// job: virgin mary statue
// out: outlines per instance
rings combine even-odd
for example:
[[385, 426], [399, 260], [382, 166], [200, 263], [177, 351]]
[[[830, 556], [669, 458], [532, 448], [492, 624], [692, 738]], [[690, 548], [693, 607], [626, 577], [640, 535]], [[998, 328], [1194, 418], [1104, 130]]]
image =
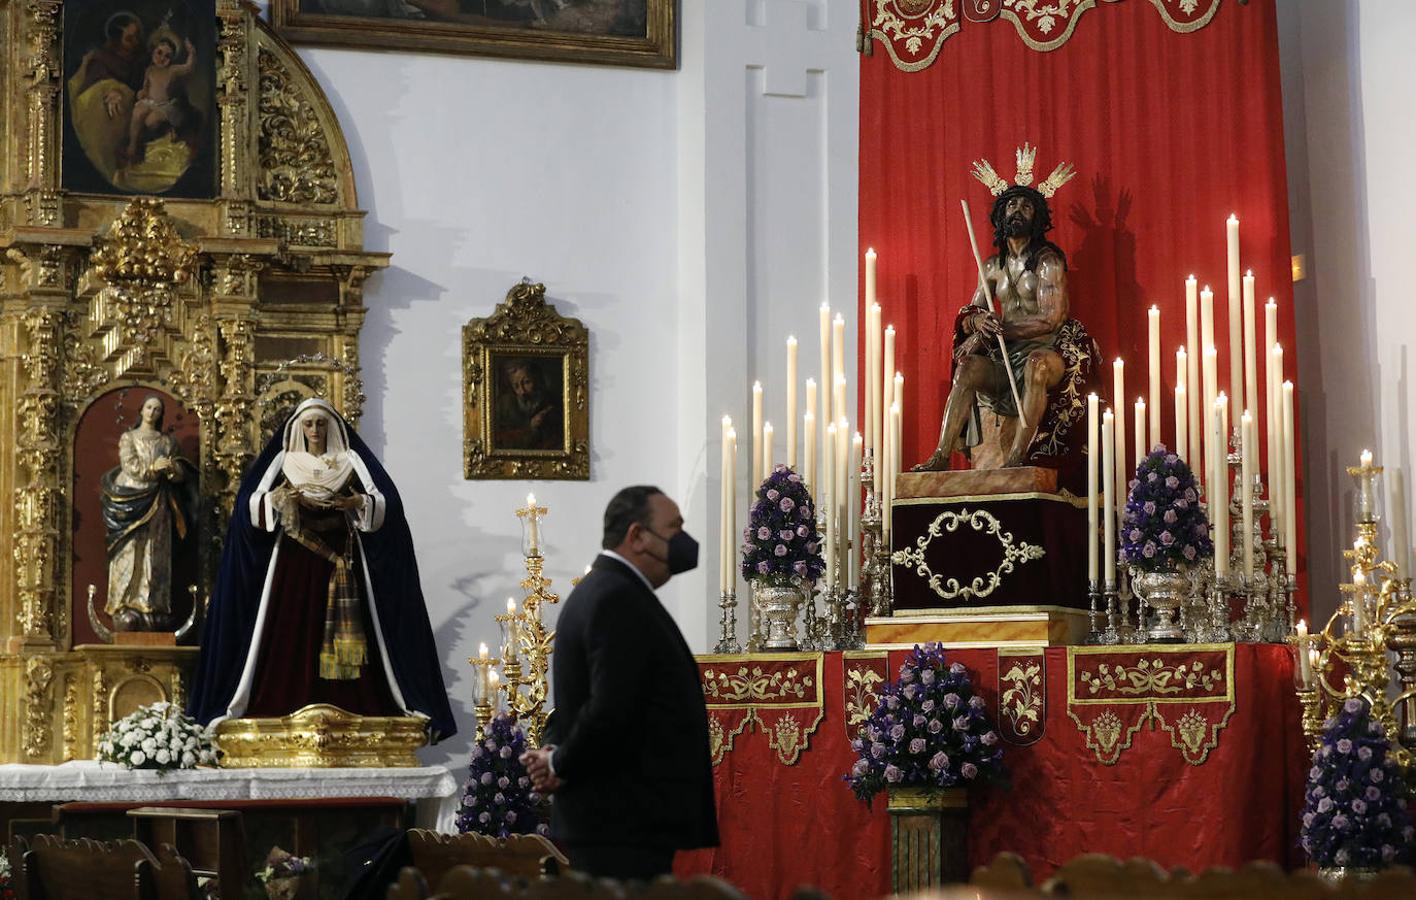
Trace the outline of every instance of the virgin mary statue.
[[302, 403], [249, 469], [238, 493], [205, 626], [200, 660], [190, 702], [190, 713], [204, 724], [230, 717], [281, 717], [311, 703], [326, 703], [362, 716], [418, 716], [426, 719], [432, 742], [453, 735], [455, 727], [421, 590], [411, 536], [395, 486], [367, 446], [327, 402], [313, 398]]

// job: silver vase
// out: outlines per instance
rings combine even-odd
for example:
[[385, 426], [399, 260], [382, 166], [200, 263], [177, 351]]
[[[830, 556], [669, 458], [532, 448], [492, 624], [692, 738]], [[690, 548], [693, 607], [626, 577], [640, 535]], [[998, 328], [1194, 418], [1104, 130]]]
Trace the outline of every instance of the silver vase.
[[794, 650], [798, 649], [796, 619], [805, 598], [802, 587], [794, 583], [753, 583], [753, 602], [762, 621], [766, 623], [767, 633], [764, 650]]
[[1186, 572], [1178, 570], [1164, 570], [1152, 572], [1133, 570], [1131, 581], [1132, 589], [1155, 614], [1155, 622], [1146, 630], [1149, 641], [1161, 643], [1179, 643], [1185, 640], [1184, 631], [1176, 621], [1176, 614], [1188, 596], [1191, 582]]

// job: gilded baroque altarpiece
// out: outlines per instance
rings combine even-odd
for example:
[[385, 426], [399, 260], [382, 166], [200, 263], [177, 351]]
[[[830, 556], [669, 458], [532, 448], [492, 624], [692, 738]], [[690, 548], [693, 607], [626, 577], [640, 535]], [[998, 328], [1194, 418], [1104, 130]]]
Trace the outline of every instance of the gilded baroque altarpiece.
[[116, 391], [158, 392], [181, 405], [197, 421], [200, 504], [196, 595], [207, 596], [240, 476], [275, 423], [304, 398], [322, 394], [356, 422], [363, 402], [358, 355], [365, 279], [388, 262], [388, 255], [363, 250], [363, 221], [345, 141], [327, 99], [296, 55], [259, 19], [256, 7], [233, 0], [216, 2], [217, 183], [214, 200], [75, 194], [62, 189], [63, 1], [0, 0], [0, 762], [51, 763], [94, 756], [94, 744], [111, 722], [141, 704], [165, 698], [182, 704], [197, 648], [101, 644], [92, 637], [75, 562], [95, 549], [75, 546], [79, 520], [94, 515], [97, 498], [76, 496], [75, 486], [88, 450], [75, 440], [85, 417]]

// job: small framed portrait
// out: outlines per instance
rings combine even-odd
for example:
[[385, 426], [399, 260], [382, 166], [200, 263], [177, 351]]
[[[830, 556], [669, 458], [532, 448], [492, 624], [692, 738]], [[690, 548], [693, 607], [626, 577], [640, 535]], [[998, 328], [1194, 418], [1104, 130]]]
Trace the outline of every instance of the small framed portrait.
[[64, 94], [63, 111], [62, 186], [71, 191], [102, 194], [139, 194], [201, 199], [217, 196], [216, 160], [218, 111], [215, 99], [216, 0], [66, 0], [63, 7]]
[[676, 0], [271, 0], [272, 21], [278, 34], [292, 42], [333, 44], [384, 49], [389, 48], [586, 63], [675, 69], [677, 37], [675, 15]]
[[469, 479], [538, 479], [589, 480], [588, 415], [588, 332], [578, 320], [561, 317], [544, 298], [545, 286], [524, 281], [513, 288], [490, 317], [474, 319], [464, 327], [464, 476]]

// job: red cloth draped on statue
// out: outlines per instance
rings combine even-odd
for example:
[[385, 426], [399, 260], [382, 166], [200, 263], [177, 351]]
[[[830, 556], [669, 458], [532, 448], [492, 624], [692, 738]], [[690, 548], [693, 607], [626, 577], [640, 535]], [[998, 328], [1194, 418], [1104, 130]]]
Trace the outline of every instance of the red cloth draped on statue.
[[[1114, 765], [1104, 765], [1069, 714], [1067, 648], [1047, 649], [1040, 738], [1026, 746], [1004, 743], [1004, 763], [1010, 784], [982, 788], [971, 795], [968, 856], [971, 869], [1008, 850], [1025, 856], [1036, 879], [1044, 878], [1065, 861], [1086, 852], [1148, 857], [1168, 868], [1183, 866], [1193, 871], [1219, 865], [1235, 867], [1253, 859], [1269, 859], [1291, 868], [1303, 864], [1297, 841], [1307, 750], [1300, 728], [1291, 652], [1285, 646], [1243, 644], [1234, 648], [1232, 712], [1211, 711], [1210, 722], [1225, 723], [1199, 766], [1188, 763], [1173, 734], [1147, 723], [1131, 736]], [[812, 884], [841, 900], [861, 900], [890, 894], [890, 825], [883, 794], [869, 807], [856, 800], [843, 777], [855, 760], [845, 722], [842, 653], [827, 653], [822, 668], [824, 714], [796, 763], [785, 766], [763, 731], [741, 733], [714, 771], [722, 847], [679, 854], [674, 869], [679, 876], [707, 872], [727, 879], [754, 900], [785, 898], [799, 885]], [[993, 650], [955, 650], [947, 658], [964, 664], [998, 725], [999, 653]], [[1174, 705], [1161, 711], [1173, 729], [1188, 706]], [[896, 677], [906, 652], [889, 653], [888, 677]], [[1124, 704], [1086, 709], [1112, 709], [1131, 719]]]
[[958, 201], [969, 200], [982, 254], [989, 255], [993, 233], [986, 216], [994, 198], [969, 172], [972, 160], [987, 158], [1010, 183], [1014, 175], [1014, 148], [1026, 141], [1037, 148], [1034, 185], [1065, 160], [1079, 173], [1051, 201], [1054, 229], [1049, 236], [1068, 255], [1071, 310], [1097, 341], [1108, 364], [1118, 354], [1126, 359], [1126, 401], [1118, 414], [1130, 424], [1134, 400], [1147, 392], [1147, 307], [1158, 305], [1162, 315], [1162, 433], [1173, 442], [1172, 389], [1176, 382], [1174, 350], [1186, 342], [1184, 280], [1192, 273], [1214, 289], [1220, 389], [1229, 392], [1225, 220], [1232, 211], [1241, 219], [1241, 265], [1257, 275], [1260, 433], [1263, 437], [1263, 301], [1276, 297], [1288, 378], [1296, 373], [1287, 198], [1274, 0], [1256, 0], [1246, 5], [1222, 2], [1211, 23], [1189, 34], [1172, 31], [1147, 1], [1104, 4], [1080, 18], [1068, 42], [1046, 53], [1026, 47], [1009, 23], [968, 24], [945, 41], [935, 62], [920, 72], [900, 72], [878, 43], [873, 56], [861, 58], [860, 251], [872, 246], [880, 255], [878, 287], [884, 322], [897, 326], [897, 366], [905, 375], [904, 467], [922, 461], [934, 447], [948, 390], [952, 320], [978, 284]]

